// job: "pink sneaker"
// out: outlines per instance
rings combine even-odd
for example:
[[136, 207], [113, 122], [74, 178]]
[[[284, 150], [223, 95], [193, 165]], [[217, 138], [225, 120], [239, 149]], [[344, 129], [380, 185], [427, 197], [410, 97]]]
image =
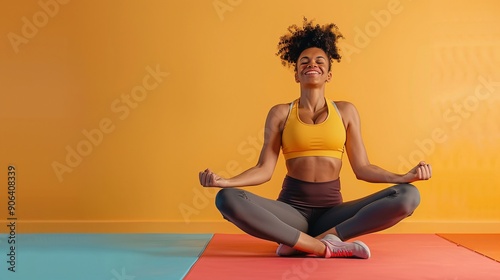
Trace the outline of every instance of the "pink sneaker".
[[282, 244], [280, 244], [277, 249], [275, 253], [279, 256], [292, 256], [307, 255], [308, 253], [297, 250], [289, 246]]
[[370, 251], [367, 245], [362, 242], [363, 241], [345, 242], [341, 241], [338, 237], [332, 234], [328, 234], [321, 240], [326, 246], [326, 253], [325, 258], [351, 257], [366, 259], [370, 258]]

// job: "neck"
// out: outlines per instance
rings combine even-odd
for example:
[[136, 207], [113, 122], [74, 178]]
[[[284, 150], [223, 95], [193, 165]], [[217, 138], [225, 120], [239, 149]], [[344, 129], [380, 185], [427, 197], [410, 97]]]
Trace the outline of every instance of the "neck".
[[314, 112], [324, 107], [325, 103], [325, 100], [324, 87], [320, 87], [322, 88], [301, 88], [301, 93], [299, 101], [300, 107], [309, 109], [310, 110]]

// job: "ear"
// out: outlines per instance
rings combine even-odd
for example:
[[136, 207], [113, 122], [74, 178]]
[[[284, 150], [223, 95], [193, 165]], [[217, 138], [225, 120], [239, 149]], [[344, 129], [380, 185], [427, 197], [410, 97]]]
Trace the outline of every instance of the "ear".
[[324, 82], [330, 82], [330, 81], [332, 77], [332, 73], [330, 72], [332, 71], [328, 72], [326, 81]]
[[296, 84], [297, 83], [301, 82], [299, 80], [297, 71], [295, 71], [295, 76], [294, 74], [295, 80]]

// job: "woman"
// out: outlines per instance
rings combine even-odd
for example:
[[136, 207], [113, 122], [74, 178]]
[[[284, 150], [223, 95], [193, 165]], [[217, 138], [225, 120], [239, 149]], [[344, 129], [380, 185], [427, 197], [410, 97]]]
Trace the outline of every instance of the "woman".
[[[264, 141], [259, 160], [255, 166], [231, 178], [222, 178], [208, 169], [199, 173], [200, 184], [206, 187], [222, 187], [216, 197], [216, 205], [224, 217], [250, 235], [279, 243], [277, 254], [283, 256], [302, 254], [312, 254], [323, 257], [353, 257], [366, 259], [370, 257], [370, 249], [361, 241], [345, 242], [351, 238], [389, 228], [413, 213], [420, 201], [418, 190], [410, 182], [430, 179], [432, 173], [431, 166], [422, 162], [405, 174], [395, 174], [370, 163], [361, 136], [359, 115], [354, 105], [348, 102], [334, 102], [325, 98], [325, 85], [332, 79], [331, 66], [333, 60], [341, 61], [337, 46], [337, 40], [342, 37], [334, 23], [321, 26], [304, 19], [303, 27], [292, 26], [288, 28], [289, 33], [281, 37], [277, 51], [284, 65], [295, 67], [295, 81], [300, 84], [300, 97], [289, 104], [279, 104], [271, 108], [266, 119]], [[340, 187], [339, 175], [345, 151], [357, 179], [375, 183], [393, 183], [396, 185], [355, 201], [343, 202]], [[278, 200], [267, 199], [235, 187], [259, 185], [271, 179], [281, 148], [286, 161], [287, 172]]]

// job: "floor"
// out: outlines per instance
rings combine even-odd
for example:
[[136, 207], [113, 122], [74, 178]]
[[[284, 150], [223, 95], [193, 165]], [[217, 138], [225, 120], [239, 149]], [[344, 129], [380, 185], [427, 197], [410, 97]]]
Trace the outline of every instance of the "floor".
[[369, 260], [349, 259], [326, 259], [313, 257], [285, 258], [275, 256], [276, 244], [258, 239], [242, 234], [17, 234], [14, 251], [8, 243], [8, 235], [0, 235], [0, 279], [18, 280], [96, 279], [115, 280], [177, 279], [445, 279], [500, 279], [500, 234], [469, 235], [451, 234], [372, 234], [360, 238], [371, 248], [372, 256]]

